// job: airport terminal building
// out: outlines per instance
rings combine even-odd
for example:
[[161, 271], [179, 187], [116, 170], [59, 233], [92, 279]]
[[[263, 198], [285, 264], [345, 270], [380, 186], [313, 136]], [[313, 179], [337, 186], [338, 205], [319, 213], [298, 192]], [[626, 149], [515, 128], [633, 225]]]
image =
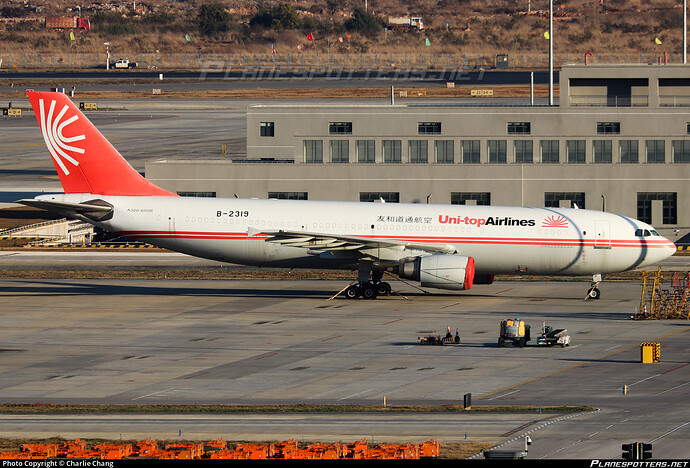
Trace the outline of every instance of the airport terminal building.
[[690, 174], [690, 65], [567, 65], [561, 69], [559, 106], [497, 106], [460, 103], [391, 105], [269, 105], [248, 107], [247, 116], [247, 156], [228, 160], [173, 160], [147, 163], [147, 177], [164, 188], [185, 195], [205, 196], [367, 201], [534, 206], [573, 206], [622, 214], [653, 224], [660, 232], [672, 239], [690, 230], [690, 204], [685, 203]]

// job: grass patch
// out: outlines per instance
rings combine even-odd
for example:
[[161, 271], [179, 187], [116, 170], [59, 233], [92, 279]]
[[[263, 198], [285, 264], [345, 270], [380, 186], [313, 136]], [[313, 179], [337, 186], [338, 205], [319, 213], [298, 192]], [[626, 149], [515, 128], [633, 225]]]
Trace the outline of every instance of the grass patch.
[[37, 404], [0, 404], [0, 413], [7, 414], [108, 413], [196, 413], [200, 414], [211, 413], [423, 413], [541, 413], [563, 413], [592, 411], [596, 409], [589, 406], [539, 406], [535, 405], [521, 406], [501, 406], [475, 405], [469, 410], [465, 410], [462, 405], [390, 405], [386, 406], [378, 405], [224, 405], [68, 405], [35, 403]]

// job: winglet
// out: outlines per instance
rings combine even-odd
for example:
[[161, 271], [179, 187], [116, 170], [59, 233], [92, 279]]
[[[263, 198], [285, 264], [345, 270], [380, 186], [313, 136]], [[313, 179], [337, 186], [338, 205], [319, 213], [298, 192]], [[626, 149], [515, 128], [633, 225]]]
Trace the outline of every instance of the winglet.
[[178, 196], [149, 182], [127, 162], [64, 93], [27, 91], [27, 95], [35, 112], [46, 145], [52, 158], [65, 193], [86, 193], [108, 195], [137, 196]]

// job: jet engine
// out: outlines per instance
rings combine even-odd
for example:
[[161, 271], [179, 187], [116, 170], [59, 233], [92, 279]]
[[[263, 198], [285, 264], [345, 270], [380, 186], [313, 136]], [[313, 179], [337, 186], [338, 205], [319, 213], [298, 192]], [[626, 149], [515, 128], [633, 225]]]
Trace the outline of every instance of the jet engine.
[[401, 263], [398, 268], [398, 274], [401, 278], [419, 281], [422, 286], [440, 289], [459, 290], [468, 290], [472, 288], [475, 272], [474, 260], [472, 257], [450, 254], [439, 254], [415, 258]]

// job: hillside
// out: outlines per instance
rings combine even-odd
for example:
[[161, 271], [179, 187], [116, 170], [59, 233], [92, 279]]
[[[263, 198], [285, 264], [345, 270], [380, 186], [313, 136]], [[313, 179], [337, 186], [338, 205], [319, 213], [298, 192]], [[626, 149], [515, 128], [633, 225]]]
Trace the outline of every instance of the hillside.
[[[0, 11], [0, 54], [45, 52], [102, 53], [104, 42], [111, 42], [113, 50], [123, 53], [187, 53], [270, 54], [273, 48], [279, 53], [351, 53], [493, 54], [497, 53], [526, 54], [545, 53], [549, 45], [543, 34], [549, 28], [546, 10], [539, 14], [539, 8], [548, 8], [548, 1], [530, 1], [532, 11], [527, 12], [528, 0], [368, 0], [368, 9], [384, 24], [389, 16], [415, 15], [423, 18], [425, 31], [399, 29], [367, 33], [347, 29], [345, 25], [355, 7], [363, 7], [364, 1], [304, 0], [286, 2], [299, 16], [299, 26], [286, 28], [249, 25], [260, 11], [270, 10], [277, 2], [248, 2], [237, 0], [218, 0], [230, 15], [229, 30], [210, 36], [199, 33], [197, 16], [203, 1], [158, 0], [118, 2], [96, 1], [81, 4], [81, 14], [91, 19], [92, 31], [75, 31], [74, 40], [70, 40], [69, 30], [46, 30], [43, 21], [44, 16], [78, 16], [77, 3], [60, 0], [5, 0]], [[678, 0], [584, 0], [563, 0], [557, 7], [554, 38], [556, 53], [580, 56], [589, 51], [599, 54], [631, 55], [634, 59], [642, 54], [682, 53], [682, 2]], [[307, 41], [306, 33], [312, 33], [315, 41]], [[430, 46], [424, 45], [428, 36]]]

